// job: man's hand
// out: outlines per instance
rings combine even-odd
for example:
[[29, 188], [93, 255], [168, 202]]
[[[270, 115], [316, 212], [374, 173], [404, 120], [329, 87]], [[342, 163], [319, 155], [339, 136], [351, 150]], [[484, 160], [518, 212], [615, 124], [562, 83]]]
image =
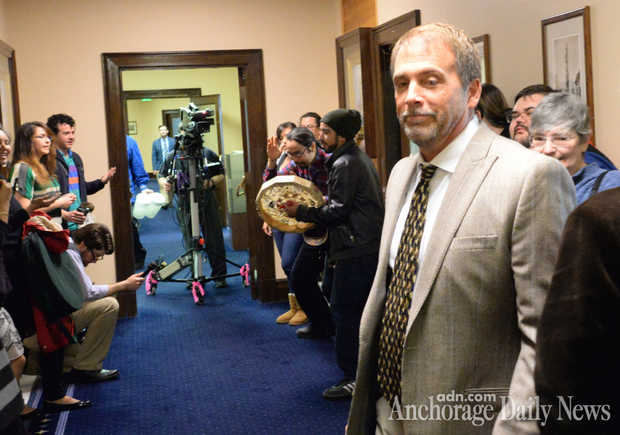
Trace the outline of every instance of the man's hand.
[[85, 218], [86, 216], [84, 214], [77, 210], [71, 211], [67, 211], [63, 209], [61, 209], [61, 211], [62, 219], [68, 222], [76, 223], [76, 224], [80, 225], [85, 222]]
[[290, 217], [296, 217], [299, 205], [300, 204], [296, 202], [291, 200], [289, 200], [284, 203], [278, 206], [280, 208]]
[[115, 175], [116, 171], [116, 167], [112, 167], [99, 179], [105, 184]]
[[145, 279], [142, 275], [142, 273], [138, 273], [132, 275], [127, 278], [124, 282], [123, 290], [130, 291], [136, 291], [144, 281]]
[[272, 236], [272, 230], [270, 226], [265, 222], [263, 222], [262, 229], [265, 234], [270, 237]]
[[172, 184], [170, 182], [166, 181], [163, 183], [163, 187], [166, 192], [170, 192], [172, 189]]

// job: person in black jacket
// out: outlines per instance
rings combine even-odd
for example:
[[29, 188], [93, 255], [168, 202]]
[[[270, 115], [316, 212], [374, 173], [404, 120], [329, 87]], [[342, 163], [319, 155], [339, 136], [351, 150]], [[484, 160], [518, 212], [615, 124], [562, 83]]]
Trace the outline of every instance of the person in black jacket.
[[[58, 197], [54, 195], [34, 198], [28, 201], [28, 205], [24, 208], [12, 193], [14, 188], [10, 188], [6, 191], [8, 182], [2, 181], [3, 196], [8, 193], [8, 210], [0, 208], [0, 225], [2, 232], [2, 250], [0, 272], [4, 269], [9, 278], [0, 280], [1, 286], [2, 304], [10, 314], [21, 337], [27, 337], [35, 333], [35, 328], [29, 288], [27, 277], [31, 271], [26, 269], [22, 252], [22, 226], [29, 218], [33, 211], [49, 207]], [[39, 361], [46, 408], [48, 412], [57, 412], [73, 409], [80, 409], [90, 406], [91, 402], [87, 401], [82, 401], [65, 394], [61, 379], [62, 371], [63, 349], [52, 352], [40, 352]], [[0, 167], [4, 173], [8, 167], [8, 156], [12, 148], [7, 134], [0, 127]], [[17, 433], [12, 427], [7, 433]], [[20, 137], [19, 132], [24, 126], [18, 130], [18, 142]]]
[[[222, 230], [222, 224], [219, 217], [218, 204], [214, 191], [217, 185], [224, 181], [225, 175], [224, 168], [217, 154], [206, 147], [202, 147], [203, 163], [202, 167], [203, 175], [203, 185], [198, 187], [198, 195], [199, 217], [201, 232], [206, 244], [206, 250], [211, 270], [211, 277], [214, 277], [215, 287], [220, 288], [227, 287], [227, 282], [223, 276], [227, 274], [226, 253]], [[164, 185], [166, 189], [174, 188], [178, 198], [177, 205], [177, 214], [182, 231], [185, 248], [189, 249], [192, 245], [192, 238], [190, 225], [190, 214], [189, 185], [186, 177], [182, 177], [183, 182], [176, 182], [173, 187], [172, 181], [179, 173], [188, 174], [186, 161], [174, 152], [167, 156], [159, 170], [159, 177], [167, 177], [168, 181]]]
[[384, 205], [377, 171], [369, 157], [357, 146], [353, 139], [361, 126], [361, 114], [355, 110], [336, 109], [328, 113], [320, 120], [320, 140], [326, 151], [333, 154], [327, 162], [328, 174], [328, 203], [320, 208], [308, 207], [291, 201], [285, 205], [287, 214], [301, 221], [316, 223], [328, 227], [328, 261], [333, 267], [331, 298], [331, 307], [336, 329], [336, 353], [339, 366], [344, 371], [344, 377], [339, 383], [323, 391], [323, 398], [334, 400], [351, 398], [354, 391], [359, 342], [359, 329], [362, 312], [369, 293], [377, 266], [378, 252], [384, 212]]
[[540, 406], [547, 413], [538, 422], [542, 434], [620, 434], [620, 373], [618, 369], [620, 359], [613, 350], [620, 339], [620, 261], [620, 187], [596, 194], [573, 211], [567, 219], [557, 262], [538, 328], [536, 346], [535, 384]]
[[[26, 433], [20, 418], [20, 414], [24, 407], [24, 402], [10, 363], [8, 355], [2, 340], [0, 338], [0, 372], [2, 375], [0, 378], [0, 434], [24, 434]], [[5, 267], [3, 258], [4, 254], [4, 243], [5, 237], [8, 232], [8, 221], [10, 201], [12, 194], [12, 188], [8, 182], [3, 179], [0, 182], [0, 245], [2, 248], [0, 251], [0, 307], [3, 306], [4, 298], [10, 292], [11, 287]], [[4, 147], [5, 138], [8, 146], [8, 136], [0, 129], [0, 141]]]
[[115, 167], [110, 168], [101, 178], [89, 182], [85, 182], [84, 167], [81, 157], [71, 149], [75, 139], [75, 120], [67, 114], [54, 114], [47, 119], [47, 125], [55, 135], [54, 142], [57, 148], [56, 159], [56, 174], [62, 193], [75, 193], [76, 199], [67, 210], [62, 210], [63, 226], [73, 232], [80, 225], [84, 223], [86, 216], [77, 209], [87, 200], [87, 196], [95, 193], [102, 189], [116, 171]]

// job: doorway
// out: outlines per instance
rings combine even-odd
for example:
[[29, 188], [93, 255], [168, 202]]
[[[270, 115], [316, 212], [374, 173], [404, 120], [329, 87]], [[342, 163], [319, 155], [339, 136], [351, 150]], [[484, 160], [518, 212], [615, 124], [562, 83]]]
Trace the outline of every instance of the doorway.
[[[271, 301], [283, 298], [276, 286], [272, 242], [259, 231], [261, 222], [255, 211], [254, 199], [262, 182], [261, 174], [266, 162], [264, 147], [267, 136], [262, 50], [229, 50], [169, 53], [106, 53], [102, 55], [109, 163], [118, 168], [117, 176], [112, 179], [111, 186], [114, 235], [117, 248], [115, 255], [117, 279], [123, 279], [133, 273], [134, 267], [131, 227], [130, 193], [128, 187], [127, 157], [125, 139], [126, 121], [124, 112], [122, 71], [151, 70], [164, 70], [211, 67], [233, 67], [238, 69], [239, 75], [241, 107], [245, 115], [242, 131], [243, 141], [243, 167], [245, 178], [244, 186], [247, 215], [245, 221], [249, 247], [251, 293], [253, 298], [263, 301]], [[119, 295], [122, 316], [134, 316], [137, 312], [135, 293]], [[253, 107], [250, 112], [244, 107]]]

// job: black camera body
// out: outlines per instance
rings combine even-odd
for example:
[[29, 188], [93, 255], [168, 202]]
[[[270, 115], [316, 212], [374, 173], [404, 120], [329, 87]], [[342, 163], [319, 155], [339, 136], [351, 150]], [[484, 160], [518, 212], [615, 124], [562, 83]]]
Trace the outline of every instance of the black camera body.
[[191, 155], [200, 156], [202, 152], [203, 143], [201, 134], [210, 132], [211, 126], [215, 124], [215, 117], [212, 110], [201, 110], [193, 103], [189, 103], [188, 107], [183, 107], [179, 109], [181, 120], [181, 129], [184, 131], [176, 137], [177, 142], [176, 145], [177, 147], [181, 146], [187, 155]]
[[76, 210], [85, 215], [86, 215], [94, 210], [94, 205], [89, 202], [85, 202], [81, 204], [80, 205]]

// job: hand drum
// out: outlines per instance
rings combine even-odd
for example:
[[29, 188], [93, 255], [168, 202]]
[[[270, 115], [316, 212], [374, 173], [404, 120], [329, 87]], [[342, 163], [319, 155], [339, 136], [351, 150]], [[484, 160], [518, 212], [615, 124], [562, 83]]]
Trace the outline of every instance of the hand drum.
[[309, 207], [319, 207], [325, 204], [323, 196], [320, 190], [310, 181], [294, 175], [278, 176], [264, 183], [263, 184], [256, 198], [256, 207], [257, 211], [263, 220], [272, 227], [284, 232], [289, 232], [302, 233], [314, 227], [314, 223], [302, 222], [288, 216], [279, 206], [290, 200], [294, 201]]

